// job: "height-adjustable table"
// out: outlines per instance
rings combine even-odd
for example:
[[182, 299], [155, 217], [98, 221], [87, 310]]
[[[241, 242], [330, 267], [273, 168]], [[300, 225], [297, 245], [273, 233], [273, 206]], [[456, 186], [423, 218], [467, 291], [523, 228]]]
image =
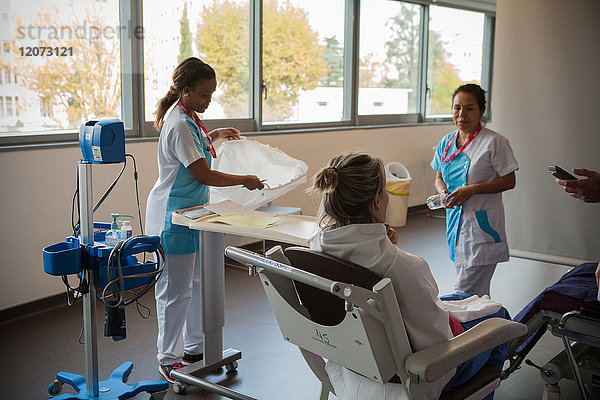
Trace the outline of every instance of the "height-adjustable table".
[[204, 331], [204, 360], [173, 371], [170, 376], [176, 380], [173, 386], [175, 393], [183, 393], [186, 384], [190, 384], [232, 399], [241, 400], [257, 400], [227, 388], [207, 381], [198, 377], [204, 374], [212, 372], [224, 366], [230, 371], [237, 369], [237, 362], [241, 357], [241, 352], [231, 348], [223, 349], [224, 305], [224, 235], [229, 234], [255, 238], [261, 240], [269, 240], [304, 246], [308, 246], [311, 238], [316, 232], [316, 218], [312, 216], [300, 215], [278, 215], [281, 219], [277, 225], [264, 228], [245, 226], [235, 226], [212, 222], [206, 222], [206, 217], [196, 220], [186, 217], [181, 213], [186, 210], [173, 211], [172, 218], [173, 223], [201, 231], [202, 260], [201, 275], [203, 302], [202, 314]]

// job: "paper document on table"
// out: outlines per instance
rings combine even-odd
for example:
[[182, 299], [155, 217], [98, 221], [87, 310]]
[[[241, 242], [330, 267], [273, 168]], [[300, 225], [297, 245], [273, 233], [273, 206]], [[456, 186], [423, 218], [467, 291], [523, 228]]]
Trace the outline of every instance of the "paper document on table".
[[205, 222], [223, 223], [228, 225], [237, 226], [246, 226], [260, 228], [265, 228], [279, 224], [282, 217], [263, 215], [242, 215], [234, 213], [229, 214], [207, 218]]
[[235, 214], [243, 216], [270, 216], [274, 215], [258, 211], [252, 210], [230, 200], [226, 200], [215, 204], [209, 204], [204, 207], [220, 215]]
[[200, 207], [202, 208], [195, 208], [187, 211], [181, 212], [182, 215], [188, 218], [192, 219], [196, 219], [204, 217], [211, 215], [215, 215], [215, 212], [212, 211], [204, 207]]

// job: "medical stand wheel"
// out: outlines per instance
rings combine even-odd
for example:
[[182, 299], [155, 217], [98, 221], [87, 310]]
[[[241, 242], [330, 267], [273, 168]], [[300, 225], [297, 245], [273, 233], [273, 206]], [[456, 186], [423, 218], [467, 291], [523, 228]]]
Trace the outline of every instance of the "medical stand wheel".
[[187, 386], [186, 384], [178, 381], [175, 381], [173, 384], [173, 391], [177, 394], [184, 394]]
[[238, 367], [238, 364], [235, 360], [234, 362], [226, 364], [225, 366], [227, 371], [230, 372], [231, 372], [235, 371]]
[[166, 393], [166, 391], [158, 391], [156, 392], [150, 392], [149, 400], [162, 400], [164, 396]]
[[62, 387], [64, 383], [57, 380], [53, 380], [55, 381], [49, 385], [47, 390], [49, 395], [52, 396], [56, 396], [61, 393], [62, 389]]

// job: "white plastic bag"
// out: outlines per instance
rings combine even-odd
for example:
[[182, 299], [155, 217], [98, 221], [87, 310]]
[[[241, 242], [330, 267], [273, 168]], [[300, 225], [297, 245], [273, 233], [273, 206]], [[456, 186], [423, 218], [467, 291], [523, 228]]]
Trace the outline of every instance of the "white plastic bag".
[[308, 166], [305, 162], [293, 158], [276, 148], [242, 137], [242, 139], [223, 142], [217, 149], [217, 157], [213, 160], [212, 169], [226, 173], [238, 175], [255, 175], [265, 182], [265, 189], [250, 191], [242, 186], [224, 187], [210, 187], [210, 202], [214, 204], [226, 200], [230, 200], [252, 209], [258, 208], [272, 201], [307, 181]]

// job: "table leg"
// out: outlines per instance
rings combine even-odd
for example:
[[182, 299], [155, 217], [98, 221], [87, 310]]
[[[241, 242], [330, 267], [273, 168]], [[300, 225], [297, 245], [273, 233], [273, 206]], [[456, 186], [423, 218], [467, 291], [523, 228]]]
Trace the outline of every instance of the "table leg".
[[224, 366], [228, 366], [228, 371], [237, 368], [237, 360], [241, 359], [241, 352], [234, 349], [223, 350], [224, 306], [225, 281], [224, 262], [224, 233], [201, 231], [202, 262], [201, 269], [203, 331], [204, 335], [204, 361], [192, 364], [171, 373], [171, 377], [180, 382], [188, 383], [214, 393], [236, 400], [257, 400], [253, 398], [234, 391], [225, 387], [212, 383], [198, 377], [203, 374], [210, 373]]
[[203, 315], [204, 349], [204, 359], [206, 364], [216, 363], [222, 359], [223, 343], [224, 311], [224, 255], [223, 251], [224, 247], [224, 234], [220, 233], [208, 232], [202, 231], [202, 274], [201, 279], [202, 283]]

